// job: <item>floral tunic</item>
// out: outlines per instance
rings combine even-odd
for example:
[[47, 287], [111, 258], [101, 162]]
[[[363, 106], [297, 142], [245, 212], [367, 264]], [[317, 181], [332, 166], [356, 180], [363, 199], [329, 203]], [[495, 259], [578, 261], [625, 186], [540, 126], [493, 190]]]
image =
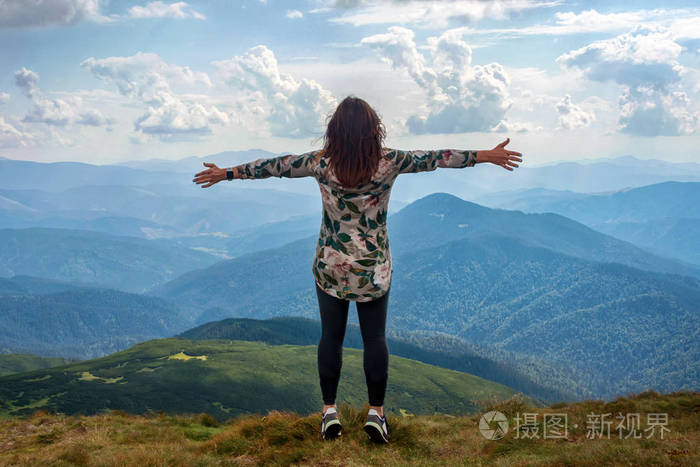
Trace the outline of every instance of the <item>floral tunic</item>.
[[323, 204], [322, 221], [312, 269], [317, 284], [328, 294], [338, 298], [364, 302], [374, 300], [384, 295], [389, 289], [393, 270], [386, 222], [390, 191], [398, 174], [432, 171], [439, 167], [450, 168], [473, 167], [476, 162], [477, 151], [456, 149], [403, 151], [385, 148], [376, 173], [368, 183], [354, 187], [344, 187], [328, 167], [329, 158], [320, 150], [300, 154], [258, 159], [238, 166], [241, 179], [259, 179], [273, 176], [294, 178], [310, 176], [316, 178], [320, 188]]

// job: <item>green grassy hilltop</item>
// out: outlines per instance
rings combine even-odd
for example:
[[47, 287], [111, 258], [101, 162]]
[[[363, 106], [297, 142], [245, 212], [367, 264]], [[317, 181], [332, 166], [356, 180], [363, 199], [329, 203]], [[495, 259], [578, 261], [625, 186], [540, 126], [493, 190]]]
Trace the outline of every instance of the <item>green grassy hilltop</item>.
[[47, 357], [31, 354], [0, 354], [0, 376], [2, 376], [39, 369], [47, 368], [64, 364], [68, 364], [72, 361], [66, 358], [54, 357]]
[[[373, 445], [361, 429], [368, 406], [340, 405], [343, 434], [338, 440], [327, 442], [319, 439], [320, 413], [302, 416], [292, 412], [272, 412], [237, 416], [221, 424], [208, 414], [188, 415], [169, 415], [165, 414], [133, 415], [118, 411], [90, 416], [66, 416], [37, 411], [26, 416], [0, 419], [0, 465], [86, 465], [121, 466], [168, 465], [188, 466], [289, 465], [376, 465], [405, 466], [409, 465], [546, 466], [656, 465], [693, 466], [700, 464], [700, 394], [688, 392], [660, 395], [652, 391], [627, 398], [620, 398], [610, 402], [592, 401], [542, 408], [529, 407], [516, 397], [483, 409], [498, 410], [507, 415], [510, 428], [504, 438], [494, 441], [485, 439], [478, 430], [480, 414], [455, 416], [446, 414], [407, 416], [389, 413], [387, 418], [393, 429], [393, 438], [389, 445]], [[589, 413], [640, 413], [642, 438], [620, 439], [613, 425], [610, 438], [587, 438], [586, 422]], [[563, 413], [568, 416], [568, 434], [564, 439], [516, 438], [514, 418], [519, 413], [536, 413], [540, 434], [544, 414]], [[650, 413], [665, 413], [669, 416], [663, 440], [658, 430], [649, 436], [647, 418]]]
[[[194, 341], [180, 338], [163, 338], [140, 343], [126, 350], [96, 359], [7, 376], [0, 378], [0, 414], [12, 416], [28, 414], [39, 408], [69, 414], [93, 414], [114, 409], [138, 414], [156, 410], [174, 414], [206, 412], [221, 421], [240, 414], [265, 412], [269, 410], [291, 410], [305, 415], [321, 409], [321, 396], [318, 378], [316, 345], [270, 345], [258, 342], [219, 339]], [[385, 409], [397, 413], [420, 414], [446, 413], [455, 414], [471, 414], [477, 412], [487, 401], [508, 399], [516, 392], [505, 386], [462, 372], [451, 370], [396, 356], [391, 356]], [[367, 396], [361, 350], [345, 348], [337, 402], [358, 405], [365, 403]]]

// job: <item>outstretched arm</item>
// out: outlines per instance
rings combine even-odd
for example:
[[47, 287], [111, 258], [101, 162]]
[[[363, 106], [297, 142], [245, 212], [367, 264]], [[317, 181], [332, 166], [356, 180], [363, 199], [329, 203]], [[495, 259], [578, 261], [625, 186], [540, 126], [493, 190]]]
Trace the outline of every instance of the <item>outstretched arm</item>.
[[500, 165], [507, 169], [513, 171], [512, 167], [519, 167], [514, 161], [522, 162], [522, 155], [518, 152], [504, 149], [510, 140], [508, 139], [491, 150], [467, 150], [445, 149], [435, 150], [395, 151], [395, 163], [397, 164], [399, 173], [412, 173], [435, 170], [439, 167], [446, 168], [459, 168], [472, 167], [478, 163], [488, 162]]
[[286, 155], [270, 158], [262, 158], [234, 167], [234, 178], [245, 179], [261, 179], [273, 176], [277, 177], [296, 178], [313, 176], [313, 171], [317, 158], [318, 151], [313, 151], [298, 155]]
[[438, 167], [449, 168], [461, 168], [474, 166], [477, 162], [477, 151], [467, 150], [444, 149], [438, 150], [419, 150], [407, 151], [395, 150], [395, 162], [398, 167], [398, 173], [414, 173], [428, 171], [435, 171]]
[[[318, 151], [313, 151], [299, 155], [286, 155], [269, 158], [262, 158], [232, 167], [234, 179], [259, 179], [268, 178], [274, 176], [278, 177], [295, 178], [313, 176], [314, 167], [317, 160]], [[193, 181], [198, 184], [207, 183], [201, 187], [206, 188], [218, 182], [226, 179], [226, 174], [227, 168], [220, 168], [212, 163], [203, 163], [210, 168], [196, 174]]]

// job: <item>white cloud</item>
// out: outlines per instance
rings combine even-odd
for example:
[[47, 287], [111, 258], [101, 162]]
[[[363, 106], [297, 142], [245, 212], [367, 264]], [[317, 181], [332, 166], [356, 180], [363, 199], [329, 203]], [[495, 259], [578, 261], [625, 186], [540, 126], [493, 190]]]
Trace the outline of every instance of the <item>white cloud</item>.
[[575, 31], [582, 32], [615, 30], [616, 29], [626, 29], [632, 27], [641, 21], [650, 18], [650, 13], [646, 11], [639, 11], [615, 13], [602, 14], [594, 9], [590, 9], [578, 13], [570, 12], [556, 12], [554, 16], [557, 20], [557, 24], [571, 32]]
[[669, 24], [666, 25], [676, 39], [700, 39], [700, 8], [697, 8], [683, 15], [678, 19]]
[[98, 79], [115, 84], [122, 94], [130, 97], [143, 96], [150, 98], [153, 91], [159, 89], [170, 89], [170, 83], [176, 84], [213, 86], [207, 73], [192, 71], [189, 67], [169, 64], [163, 61], [157, 54], [138, 52], [134, 56], [110, 57], [101, 59], [89, 58], [83, 61], [80, 65], [91, 71]]
[[49, 125], [64, 126], [76, 119], [75, 106], [80, 104], [75, 100], [52, 99], [34, 98], [34, 105], [31, 111], [24, 117], [23, 121], [27, 122], [44, 123]]
[[297, 10], [287, 10], [286, 15], [287, 18], [292, 19], [299, 19], [303, 17], [303, 13], [301, 11]]
[[10, 100], [10, 96], [9, 94], [4, 92], [0, 92], [0, 104], [2, 104], [6, 103]]
[[545, 129], [541, 126], [537, 126], [531, 123], [527, 122], [522, 122], [510, 121], [507, 119], [503, 119], [491, 130], [498, 133], [527, 133], [540, 132]]
[[676, 42], [672, 31], [660, 26], [648, 26], [638, 25], [630, 32], [609, 39], [596, 41], [586, 46], [562, 55], [555, 61], [565, 68], [577, 68], [590, 80], [601, 82], [612, 81], [622, 85], [623, 91], [620, 100], [619, 131], [642, 136], [691, 134], [698, 130], [698, 113], [693, 111], [684, 90], [679, 88], [684, 69], [677, 60], [683, 48]]
[[33, 106], [29, 112], [22, 121], [33, 123], [44, 123], [48, 125], [63, 126], [74, 123], [83, 125], [98, 126], [109, 124], [113, 121], [107, 118], [96, 109], [86, 108], [81, 97], [76, 94], [68, 94], [63, 98], [48, 98], [38, 89], [39, 74], [23, 67], [14, 74], [16, 84], [31, 101]]
[[0, 28], [13, 28], [59, 26], [72, 26], [82, 21], [107, 22], [131, 19], [160, 18], [168, 18], [179, 19], [192, 18], [202, 20], [206, 19], [204, 15], [193, 9], [191, 5], [182, 1], [167, 3], [160, 1], [153, 1], [143, 5], [135, 5], [130, 7], [125, 14], [112, 14], [108, 16], [102, 14], [101, 8], [109, 0], [0, 0]]
[[350, 11], [329, 20], [333, 22], [350, 24], [357, 26], [392, 23], [407, 24], [413, 24], [419, 27], [438, 28], [445, 28], [451, 19], [466, 23], [472, 23], [485, 19], [506, 19], [511, 12], [517, 12], [530, 9], [556, 6], [562, 2], [559, 1], [517, 0], [493, 0], [489, 1], [477, 0], [440, 0], [428, 1], [399, 0], [389, 1], [376, 0], [372, 1], [336, 1], [334, 7], [358, 11]]
[[11, 147], [28, 146], [32, 144], [34, 139], [33, 135], [22, 131], [8, 121], [0, 114], [0, 147], [6, 148]]
[[347, 9], [357, 8], [362, 5], [370, 3], [368, 0], [333, 0], [332, 4], [334, 8]]
[[668, 93], [661, 92], [651, 87], [640, 86], [636, 88], [626, 88], [620, 98], [620, 112], [618, 130], [624, 133], [645, 136], [672, 136], [696, 133], [700, 128], [700, 113], [689, 111], [690, 101], [684, 91], [672, 91]]
[[136, 131], [158, 136], [162, 139], [173, 140], [175, 136], [205, 134], [211, 133], [211, 125], [223, 125], [229, 123], [230, 119], [228, 115], [206, 101], [205, 97], [193, 95], [180, 95], [173, 91], [172, 87], [178, 85], [197, 85], [212, 86], [209, 76], [205, 73], [192, 71], [189, 67], [183, 67], [166, 63], [156, 54], [139, 52], [133, 56], [121, 57], [111, 57], [100, 59], [88, 58], [80, 65], [89, 70], [99, 79], [117, 86], [120, 93], [147, 106], [147, 111], [135, 121], [134, 127]]
[[56, 26], [71, 26], [83, 20], [104, 21], [108, 20], [99, 13], [100, 0], [2, 0], [0, 4], [0, 28]]
[[[413, 39], [414, 31], [398, 26], [391, 26], [386, 34], [379, 34], [362, 39], [361, 43], [376, 49], [382, 58], [397, 70], [406, 70], [416, 83], [428, 93], [427, 114], [410, 116], [405, 124], [413, 134], [438, 133], [455, 133], [485, 131], [497, 131], [504, 127], [505, 123], [499, 126], [512, 103], [508, 91], [510, 80], [502, 66], [498, 63], [471, 66], [471, 49], [457, 31], [447, 31], [440, 36], [428, 39], [428, 48], [433, 63], [428, 65], [424, 56], [419, 52]], [[523, 125], [519, 129], [528, 129]]]
[[523, 28], [522, 34], [552, 34], [557, 35], [583, 33], [624, 31], [632, 29], [636, 26], [645, 23], [649, 25], [665, 21], [671, 21], [682, 18], [692, 13], [692, 10], [672, 10], [660, 9], [629, 11], [616, 13], [600, 13], [594, 9], [577, 12], [555, 12], [556, 26], [539, 25]]
[[623, 85], [632, 86], [648, 84], [660, 89], [680, 79], [681, 67], [676, 60], [682, 48], [671, 36], [668, 30], [658, 27], [637, 26], [633, 31], [608, 39], [594, 42], [586, 46], [562, 55], [556, 59], [557, 63], [566, 67], [575, 67], [581, 69], [588, 78], [597, 81], [611, 80]]
[[567, 94], [557, 103], [555, 107], [559, 115], [558, 125], [557, 129], [565, 129], [567, 130], [588, 127], [595, 119], [593, 112], [587, 112], [579, 106], [574, 104], [571, 99], [571, 96]]
[[126, 16], [133, 18], [173, 18], [178, 19], [193, 18], [202, 20], [206, 19], [204, 15], [192, 9], [191, 5], [183, 1], [167, 4], [161, 1], [154, 1], [142, 6], [132, 6], [128, 11]]
[[99, 111], [95, 109], [87, 109], [86, 111], [81, 113], [77, 121], [77, 123], [84, 125], [93, 126], [101, 126], [110, 124], [114, 122], [114, 120], [106, 117]]
[[[382, 59], [393, 67], [399, 69], [405, 68], [413, 79], [422, 87], [428, 89], [434, 93], [438, 91], [436, 84], [437, 78], [436, 72], [428, 67], [424, 57], [418, 50], [414, 41], [414, 34], [412, 30], [397, 26], [389, 27], [389, 32], [385, 34], [379, 34], [361, 39], [361, 43], [369, 46], [379, 51]], [[471, 50], [467, 53], [471, 56]]]
[[166, 137], [185, 134], [211, 134], [211, 125], [216, 124], [223, 125], [229, 122], [229, 116], [214, 106], [209, 106], [196, 101], [187, 101], [174, 94], [165, 92], [160, 94], [149, 106], [147, 113], [135, 122], [135, 128], [145, 133]]
[[39, 75], [36, 73], [23, 67], [23, 68], [14, 73], [16, 87], [17, 85], [24, 93], [27, 97], [31, 98], [35, 93], [39, 78]]
[[695, 38], [700, 37], [700, 30], [697, 17], [700, 13], [700, 9], [660, 9], [631, 11], [616, 13], [600, 13], [594, 9], [577, 12], [555, 12], [554, 16], [555, 20], [554, 24], [542, 24], [513, 28], [485, 28], [473, 29], [468, 27], [456, 28], [463, 32], [476, 35], [496, 35], [500, 37], [509, 36], [514, 37], [530, 35], [551, 35], [558, 36], [583, 33], [622, 32], [630, 30], [639, 25], [654, 26], [662, 26], [671, 30], [675, 38]]
[[272, 135], [286, 137], [304, 137], [322, 134], [326, 114], [335, 108], [337, 102], [330, 92], [314, 81], [304, 78], [298, 80], [291, 76], [280, 72], [274, 53], [263, 44], [250, 48], [244, 55], [225, 60], [212, 62], [219, 70], [220, 75], [229, 85], [247, 90], [253, 97], [254, 102], [251, 107], [260, 115], [264, 115]]

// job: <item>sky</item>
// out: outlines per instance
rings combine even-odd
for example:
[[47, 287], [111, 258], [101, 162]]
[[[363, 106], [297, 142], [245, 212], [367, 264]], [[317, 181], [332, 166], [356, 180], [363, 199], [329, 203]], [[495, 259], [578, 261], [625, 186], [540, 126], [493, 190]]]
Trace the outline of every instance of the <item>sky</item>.
[[345, 95], [363, 97], [380, 115], [388, 131], [386, 146], [403, 149], [490, 149], [510, 137], [508, 148], [523, 152], [523, 164], [535, 165], [561, 161], [630, 155], [676, 162], [697, 162], [700, 137], [700, 1], [625, 1], [505, 0], [483, 1], [260, 0], [234, 1], [3, 0], [0, 9], [0, 157], [39, 161], [78, 161], [99, 164], [154, 158], [175, 159], [235, 150], [262, 149], [276, 153], [302, 153], [321, 147], [326, 121]]

